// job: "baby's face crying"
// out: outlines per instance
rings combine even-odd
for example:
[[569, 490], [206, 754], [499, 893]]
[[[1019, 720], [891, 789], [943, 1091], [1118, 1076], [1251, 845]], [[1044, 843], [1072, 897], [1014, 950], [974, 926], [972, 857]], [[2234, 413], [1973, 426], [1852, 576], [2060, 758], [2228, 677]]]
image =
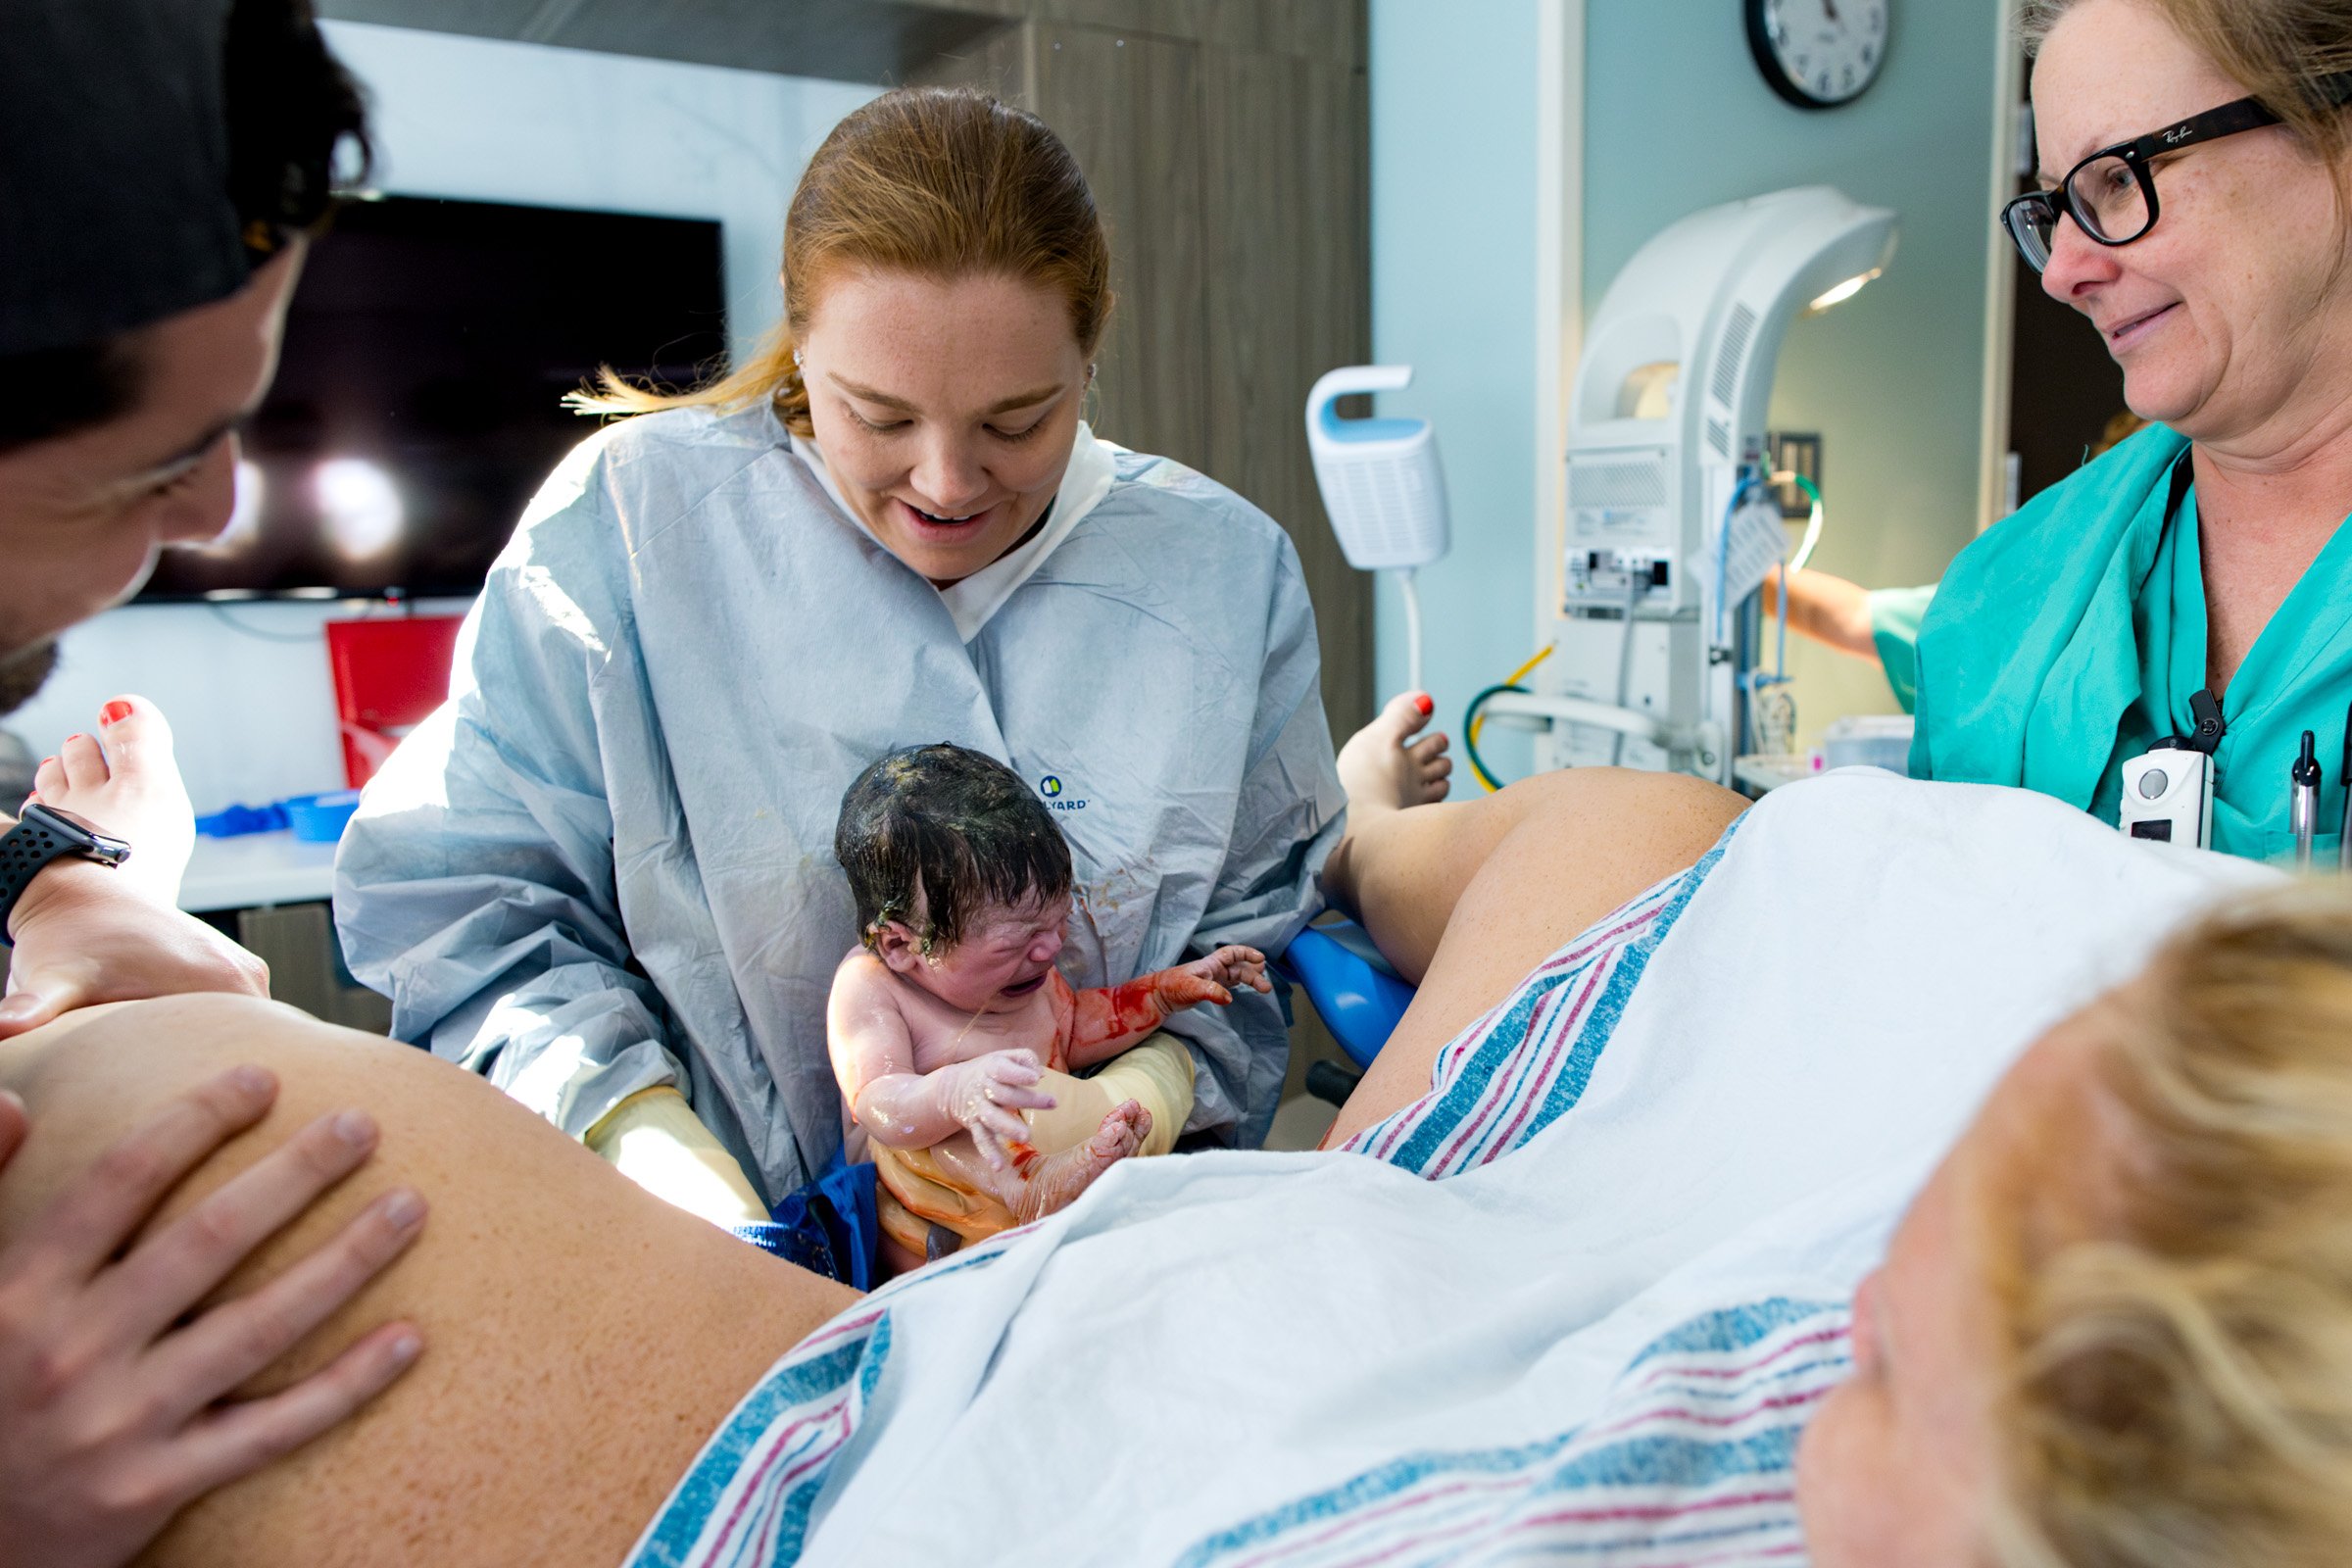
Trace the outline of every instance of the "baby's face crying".
[[991, 907], [969, 923], [960, 941], [926, 954], [912, 941], [883, 942], [880, 955], [892, 970], [959, 1010], [975, 1013], [1014, 1011], [1041, 988], [1061, 950], [1072, 905], [1067, 894], [1053, 899]]

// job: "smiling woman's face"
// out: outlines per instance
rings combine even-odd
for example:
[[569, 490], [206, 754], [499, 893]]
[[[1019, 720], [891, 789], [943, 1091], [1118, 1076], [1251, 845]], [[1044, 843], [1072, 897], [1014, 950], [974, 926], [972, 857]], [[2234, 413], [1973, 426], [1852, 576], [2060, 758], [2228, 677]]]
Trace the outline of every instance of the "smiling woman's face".
[[798, 347], [815, 439], [837, 487], [875, 539], [907, 565], [942, 588], [981, 569], [1018, 545], [1039, 522], [1057, 491], [1071, 453], [1090, 371], [1061, 297], [1025, 279], [994, 274], [941, 280], [900, 272], [848, 272], [825, 282]]
[[[2069, 216], [2058, 224], [2042, 287], [2092, 320], [2124, 374], [2132, 411], [2200, 441], [2280, 446], [2352, 395], [2352, 315], [2337, 268], [2340, 244], [2334, 183], [2327, 167], [2283, 128], [2270, 125], [2152, 159], [2159, 219], [2144, 236], [2120, 248], [2096, 245]], [[2191, 46], [2147, 0], [2081, 0], [2061, 17], [2037, 55], [2033, 91], [2040, 183], [2050, 188], [2087, 155], [2241, 98], [2246, 91]]]
[[1818, 1568], [1977, 1568], [1984, 1561], [1984, 1518], [1995, 1478], [1994, 1404], [2002, 1362], [1991, 1275], [1997, 1228], [2024, 1223], [2017, 1211], [2025, 1193], [2055, 1193], [2087, 1155], [2082, 1129], [2093, 1095], [2096, 1026], [2087, 1012], [2061, 1024], [2021, 1057], [1914, 1203], [1891, 1241], [1886, 1260], [1857, 1291], [1853, 1308], [1851, 1376], [1825, 1399], [1806, 1428], [1799, 1455], [1797, 1492], [1811, 1562]]

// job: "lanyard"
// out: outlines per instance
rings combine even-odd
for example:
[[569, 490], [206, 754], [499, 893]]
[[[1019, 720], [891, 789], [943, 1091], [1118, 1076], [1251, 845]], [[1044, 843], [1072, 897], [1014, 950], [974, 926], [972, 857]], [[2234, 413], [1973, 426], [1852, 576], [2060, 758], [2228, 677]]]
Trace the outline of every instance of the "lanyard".
[[[2187, 699], [2194, 725], [2188, 734], [2164, 737], [2154, 743], [2156, 747], [2196, 751], [2211, 757], [2228, 731], [2219, 704], [2207, 687], [2201, 686]], [[2194, 448], [2184, 448], [2174, 464], [2170, 477], [2168, 501], [2157, 543], [2156, 558], [2163, 561], [2163, 547], [2194, 477], [2189, 456]]]

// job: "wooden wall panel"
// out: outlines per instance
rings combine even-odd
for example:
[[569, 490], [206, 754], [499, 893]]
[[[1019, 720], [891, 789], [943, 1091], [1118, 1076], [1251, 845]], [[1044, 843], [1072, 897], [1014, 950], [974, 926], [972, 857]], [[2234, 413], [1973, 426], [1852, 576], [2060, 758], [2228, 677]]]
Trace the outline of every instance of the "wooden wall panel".
[[1317, 610], [1327, 712], [1342, 739], [1373, 711], [1370, 582], [1345, 564], [1320, 504], [1301, 428], [1304, 395], [1323, 370], [1370, 358], [1368, 113], [1362, 59], [1365, 18], [1362, 0], [957, 0], [973, 8], [1033, 19], [932, 68], [925, 79], [984, 85], [1038, 112], [1077, 152], [1111, 228], [1118, 306], [1102, 368], [1094, 422], [1106, 437], [1195, 466], [1261, 506], [1293, 534]]
[[1369, 359], [1368, 187], [1363, 128], [1365, 84], [1360, 73], [1284, 55], [1210, 49], [1203, 54], [1203, 161], [1217, 175], [1205, 185], [1209, 329], [1209, 471], [1258, 504], [1292, 531], [1315, 601], [1323, 652], [1325, 703], [1336, 736], [1343, 737], [1371, 716], [1372, 605], [1367, 580], [1345, 563], [1323, 511], [1303, 434], [1303, 400], [1323, 370]]
[[1200, 217], [1205, 173], [1200, 154], [1200, 47], [1078, 25], [1035, 24], [1035, 111], [1060, 134], [1079, 159], [1109, 229], [1117, 302], [1100, 365], [1093, 420], [1103, 436], [1137, 450], [1156, 453], [1212, 472], [1206, 427], [1210, 394]]
[[1006, 102], [1034, 109], [1035, 99], [1034, 49], [1035, 25], [1024, 22], [1004, 27], [977, 42], [930, 61], [909, 77], [913, 84], [971, 86], [989, 92]]

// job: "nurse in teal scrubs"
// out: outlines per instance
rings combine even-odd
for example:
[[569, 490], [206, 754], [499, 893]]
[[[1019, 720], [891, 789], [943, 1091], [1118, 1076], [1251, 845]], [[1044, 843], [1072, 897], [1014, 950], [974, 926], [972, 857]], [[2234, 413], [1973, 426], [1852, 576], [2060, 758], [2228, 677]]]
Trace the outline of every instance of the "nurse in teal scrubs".
[[[2327, 767], [2318, 852], [2332, 858], [2344, 798], [2338, 771], [2352, 693], [2352, 219], [2342, 198], [2352, 74], [2321, 75], [2310, 62], [2343, 61], [2342, 39], [2261, 37], [2281, 8], [2265, 0], [2199, 0], [2160, 9], [2141, 0], [2076, 0], [2039, 7], [2034, 107], [2044, 191], [2013, 203], [2003, 220], [2049, 294], [2084, 313], [2124, 370], [2127, 403], [2154, 424], [2036, 498], [1961, 553], [1934, 598], [1918, 636], [1914, 776], [2033, 787], [2114, 821], [2124, 762], [2165, 737], [2191, 731], [2190, 695], [2211, 691], [2228, 727], [2216, 755], [2215, 849], [2267, 859], [2290, 853], [2288, 774], [2302, 730], [2314, 730]], [[2196, 15], [2200, 33], [2234, 60], [2235, 76], [2166, 20], [2172, 10]]]

